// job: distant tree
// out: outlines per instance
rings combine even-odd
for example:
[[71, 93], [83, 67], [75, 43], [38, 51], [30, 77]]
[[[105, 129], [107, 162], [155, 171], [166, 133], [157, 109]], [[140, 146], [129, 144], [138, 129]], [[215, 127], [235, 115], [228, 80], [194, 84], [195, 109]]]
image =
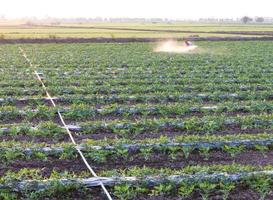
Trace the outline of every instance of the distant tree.
[[264, 22], [264, 18], [262, 17], [259, 17], [255, 18], [255, 21], [259, 23], [260, 23]]
[[253, 19], [247, 16], [243, 16], [245, 17], [242, 17], [241, 21], [246, 24], [247, 23], [253, 21]]

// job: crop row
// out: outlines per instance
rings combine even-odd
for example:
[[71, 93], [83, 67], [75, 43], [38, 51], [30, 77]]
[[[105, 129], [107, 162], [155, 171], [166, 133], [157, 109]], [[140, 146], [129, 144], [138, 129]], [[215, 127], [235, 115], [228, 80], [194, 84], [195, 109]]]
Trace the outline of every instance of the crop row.
[[[189, 69], [189, 71], [185, 71], [184, 68], [170, 67], [166, 67], [165, 69], [157, 68], [155, 65], [152, 69], [146, 68], [140, 68], [136, 66], [129, 71], [125, 68], [115, 68], [109, 69], [104, 67], [94, 68], [89, 68], [84, 73], [82, 68], [73, 67], [70, 72], [67, 68], [63, 68], [54, 69], [54, 71], [50, 68], [41, 68], [40, 72], [46, 76], [44, 77], [50, 77], [53, 79], [58, 79], [63, 78], [74, 79], [78, 77], [82, 77], [83, 79], [92, 78], [101, 78], [110, 79], [110, 77], [129, 79], [134, 78], [140, 79], [140, 77], [146, 78], [151, 77], [154, 79], [171, 78], [175, 79], [182, 78], [189, 80], [189, 78], [200, 79], [204, 79], [209, 78], [213, 79], [222, 78], [226, 79], [227, 78], [240, 79], [269, 78], [272, 73], [271, 66], [264, 66], [264, 69], [256, 68], [251, 69], [247, 70], [243, 68], [244, 71], [240, 71], [240, 69], [230, 70], [224, 70], [206, 69], [204, 68], [197, 70], [194, 68]], [[25, 76], [30, 77], [32, 74], [27, 65], [25, 65], [24, 68], [7, 71], [7, 76], [2, 78], [12, 78], [11, 74], [15, 77], [21, 77]], [[22, 65], [19, 62], [18, 65]]]
[[[120, 86], [116, 87], [98, 86], [61, 86], [51, 87], [48, 89], [52, 94], [57, 95], [69, 94], [88, 95], [95, 95], [93, 94], [102, 95], [109, 95], [126, 94], [131, 95], [145, 93], [145, 94], [158, 93], [175, 93], [182, 92], [186, 94], [190, 94], [200, 92], [230, 92], [230, 93], [234, 92], [247, 91], [251, 92], [258, 91], [269, 91], [273, 90], [273, 85], [253, 86], [244, 86], [236, 84], [232, 85], [221, 84], [216, 86], [210, 84], [207, 87], [204, 83], [203, 88], [201, 85], [188, 87], [178, 85], [172, 86], [174, 85], [158, 85], [146, 86], [146, 87], [134, 85], [135, 86]], [[10, 87], [9, 90], [3, 89], [5, 90], [0, 90], [0, 95], [33, 95], [42, 93], [42, 90], [36, 85], [33, 86], [35, 87], [23, 89], [18, 87]]]
[[[194, 132], [200, 134], [213, 133], [217, 134], [218, 131], [236, 128], [240, 130], [263, 129], [264, 131], [273, 127], [272, 115], [263, 114], [261, 115], [238, 116], [232, 117], [228, 117], [224, 115], [214, 116], [206, 116], [201, 118], [195, 117], [187, 118], [183, 120], [181, 119], [160, 118], [156, 119], [142, 119], [134, 121], [128, 120], [123, 120], [101, 121], [83, 122], [76, 125], [68, 125], [68, 127], [71, 131], [80, 132], [83, 134], [116, 134], [124, 137], [146, 133], [160, 133], [169, 132], [185, 134]], [[13, 135], [35, 135], [57, 137], [63, 137], [63, 132], [59, 125], [51, 122], [41, 122], [36, 126], [34, 127], [27, 123], [23, 124], [13, 124], [10, 128], [6, 127], [1, 128], [1, 132], [4, 134]]]
[[[198, 92], [204, 91], [202, 92], [217, 91], [245, 91], [250, 90], [255, 91], [268, 90], [272, 90], [273, 86], [272, 84], [262, 83], [264, 84], [248, 84], [244, 85], [236, 83], [229, 83], [228, 85], [225, 83], [220, 83], [216, 85], [203, 83], [204, 84], [195, 85], [191, 83], [191, 86], [187, 86], [182, 83], [180, 84], [170, 82], [164, 83], [158, 83], [160, 82], [155, 83], [149, 82], [147, 83], [143, 82], [139, 84], [137, 82], [116, 84], [117, 83], [96, 83], [93, 81], [78, 81], [68, 82], [60, 81], [55, 83], [47, 82], [47, 86], [52, 90], [61, 90], [60, 87], [62, 87], [73, 90], [77, 91], [78, 90], [83, 90], [84, 86], [89, 91], [96, 91], [101, 92], [105, 91], [109, 93], [115, 93], [125, 91], [132, 93], [132, 91], [141, 91], [139, 92], [147, 91], [151, 91], [156, 89], [159, 91], [163, 91], [172, 88], [171, 90], [183, 91], [187, 92], [192, 91]], [[12, 90], [15, 90], [19, 88], [31, 89], [38, 88], [39, 86], [36, 81], [28, 81], [30, 82], [22, 81], [23, 82], [16, 81], [16, 83], [8, 83], [10, 82], [0, 83], [1, 87], [8, 87]], [[92, 87], [89, 86], [92, 85]]]
[[143, 84], [148, 83], [154, 83], [152, 84], [160, 83], [165, 84], [170, 82], [170, 83], [174, 82], [178, 84], [203, 84], [201, 83], [207, 84], [211, 83], [211, 84], [215, 83], [219, 84], [224, 83], [231, 83], [246, 84], [255, 83], [257, 84], [272, 83], [271, 75], [268, 75], [268, 77], [264, 76], [253, 78], [255, 77], [240, 77], [236, 78], [232, 77], [226, 77], [228, 78], [220, 77], [216, 78], [210, 77], [206, 77], [202, 78], [193, 76], [194, 77], [182, 77], [184, 76], [179, 77], [171, 76], [172, 77], [163, 76], [153, 77], [147, 76], [143, 76], [143, 77], [138, 75], [134, 76], [124, 77], [111, 76], [111, 77], [98, 76], [94, 77], [86, 76], [88, 77], [82, 77], [80, 76], [72, 78], [66, 77], [59, 77], [55, 79], [54, 79], [48, 75], [45, 79], [49, 82], [58, 83], [59, 81], [61, 82], [64, 80], [68, 80], [69, 82], [77, 80], [80, 78], [83, 81], [90, 81], [90, 79], [94, 80], [94, 85], [98, 85], [104, 83], [119, 85], [116, 83], [120, 82], [121, 84], [120, 85], [134, 81], [137, 83]]
[[[0, 62], [3, 73], [5, 68], [12, 69], [1, 76], [1, 123], [15, 123], [2, 125], [0, 149], [1, 161], [0, 198], [13, 199], [22, 197], [26, 199], [38, 198], [43, 199], [60, 199], [72, 192], [74, 197], [81, 193], [86, 196], [80, 199], [88, 199], [85, 183], [112, 182], [109, 186], [112, 195], [119, 199], [147, 199], [148, 196], [173, 195], [183, 198], [196, 199], [195, 192], [202, 195], [203, 199], [208, 199], [210, 194], [219, 190], [221, 195], [226, 199], [232, 191], [237, 192], [241, 190], [240, 186], [248, 187], [264, 198], [272, 191], [272, 153], [273, 143], [272, 134], [273, 122], [271, 102], [272, 98], [272, 46], [265, 42], [248, 42], [246, 43], [199, 43], [211, 49], [202, 53], [177, 55], [152, 52], [152, 44], [67, 44], [25, 45], [26, 53], [37, 68], [50, 92], [55, 98], [58, 108], [49, 107], [48, 99], [43, 98], [44, 92], [33, 76], [29, 67], [18, 52], [17, 45], [0, 48]], [[79, 162], [75, 148], [80, 148], [99, 174], [103, 179], [86, 179], [90, 176]], [[69, 144], [66, 132], [55, 117], [57, 109], [60, 109], [79, 146]], [[244, 166], [232, 164], [232, 162], [242, 164], [248, 163], [254, 166]], [[215, 166], [210, 163], [224, 163], [229, 165]], [[95, 196], [101, 194], [93, 190], [89, 193]], [[224, 53], [217, 52], [222, 45]], [[198, 163], [203, 166], [190, 166]], [[41, 169], [23, 169], [24, 167]], [[65, 167], [69, 172], [63, 171]], [[9, 59], [4, 58], [8, 54]]]
[[[251, 74], [268, 74], [272, 73], [271, 63], [269, 62], [270, 58], [266, 58], [260, 61], [261, 67], [257, 67], [257, 61], [252, 61], [253, 63], [249, 60], [249, 64], [245, 60], [241, 60], [242, 58], [238, 61], [229, 59], [218, 61], [214, 54], [211, 62], [207, 62], [201, 61], [207, 58], [207, 55], [201, 55], [203, 56], [198, 63], [194, 63], [194, 61], [186, 61], [186, 59], [194, 59], [193, 55], [188, 55], [182, 60], [176, 63], [165, 64], [159, 63], [154, 63], [146, 65], [141, 65], [139, 62], [143, 60], [138, 60], [133, 64], [131, 66], [125, 63], [120, 62], [113, 65], [98, 63], [96, 66], [92, 63], [82, 64], [84, 63], [76, 63], [82, 60], [73, 61], [69, 63], [61, 63], [58, 59], [54, 60], [59, 63], [55, 63], [50, 60], [46, 63], [41, 62], [41, 60], [35, 62], [35, 58], [34, 61], [38, 67], [43, 66], [43, 70], [44, 72], [53, 76], [62, 76], [66, 75], [71, 76], [78, 75], [82, 75], [84, 76], [88, 74], [93, 75], [97, 75], [99, 74], [105, 76], [112, 74], [121, 74], [125, 75], [132, 74], [145, 74], [145, 72], [152, 75], [168, 74], [175, 74], [176, 71], [180, 74], [203, 74], [200, 72], [204, 72], [204, 75], [217, 74], [224, 74], [222, 75], [232, 74], [236, 75], [240, 74], [244, 75]], [[19, 61], [15, 64], [22, 64], [19, 67], [13, 70], [13, 68], [8, 66], [7, 71], [12, 71], [19, 74], [25, 71], [27, 64], [25, 63], [20, 63]], [[235, 64], [235, 62], [244, 62], [244, 64]], [[183, 59], [184, 54], [179, 59]], [[223, 63], [225, 62], [234, 62], [232, 63]], [[58, 69], [54, 67], [59, 66]], [[247, 68], [244, 67], [248, 64]], [[162, 58], [156, 58], [161, 60]], [[144, 54], [147, 52], [143, 52]], [[101, 69], [101, 71], [97, 70]]]
[[40, 95], [44, 94], [44, 93], [43, 89], [36, 86], [35, 89], [31, 89], [15, 88], [6, 88], [1, 90], [0, 88], [0, 95], [3, 96], [12, 96], [16, 95], [21, 96], [23, 95], [28, 96], [39, 95], [40, 93]]
[[88, 119], [92, 119], [94, 120], [102, 118], [113, 117], [123, 117], [137, 116], [150, 117], [154, 116], [161, 117], [167, 116], [176, 117], [180, 117], [186, 115], [202, 114], [207, 115], [217, 113], [217, 114], [226, 113], [245, 113], [253, 114], [269, 112], [273, 111], [273, 105], [269, 102], [257, 102], [253, 102], [246, 102], [245, 104], [239, 103], [230, 103], [215, 105], [214, 106], [190, 105], [182, 104], [178, 103], [162, 105], [160, 104], [149, 105], [143, 104], [138, 104], [134, 106], [126, 106], [114, 105], [106, 106], [100, 109], [91, 107], [85, 104], [73, 104], [69, 107], [59, 108], [61, 109], [49, 107], [43, 105], [39, 105], [34, 109], [20, 109], [16, 107], [8, 106], [3, 106], [0, 109], [0, 121], [4, 122], [12, 120], [27, 120], [40, 119], [49, 120], [54, 118], [58, 110], [62, 113], [66, 119], [81, 120]]
[[[161, 74], [176, 74], [173, 72], [177, 72], [180, 74], [194, 74], [192, 73], [201, 74], [203, 71], [203, 74], [236, 74], [234, 75], [242, 74], [267, 73], [273, 73], [273, 71], [270, 67], [270, 64], [262, 66], [264, 68], [256, 68], [253, 66], [248, 66], [251, 68], [251, 72], [242, 66], [233, 67], [227, 64], [222, 66], [218, 65], [205, 65], [201, 67], [199, 66], [195, 68], [189, 65], [185, 65], [182, 69], [181, 65], [176, 65], [172, 66], [164, 65], [143, 66], [136, 64], [136, 66], [126, 66], [126, 64], [123, 64], [110, 67], [98, 65], [99, 66], [88, 67], [88, 65], [78, 67], [73, 65], [67, 65], [61, 66], [57, 69], [51, 67], [47, 68], [43, 68], [45, 73], [49, 73], [54, 76], [71, 75], [82, 75], [84, 76], [88, 74], [93, 75], [100, 74], [104, 75], [108, 75], [113, 74], [113, 72], [124, 74], [132, 74], [136, 73], [141, 75], [142, 74], [148, 73], [152, 75]], [[15, 69], [9, 69], [12, 71], [20, 73], [21, 70]], [[103, 69], [102, 71], [98, 71], [98, 69]]]
[[[71, 97], [77, 97], [72, 95], [74, 94], [78, 96], [84, 95], [88, 97], [96, 95], [100, 98], [107, 95], [109, 99], [114, 96], [118, 97], [119, 96], [124, 98], [134, 96], [137, 98], [141, 98], [141, 96], [150, 96], [157, 95], [160, 99], [160, 95], [169, 96], [173, 96], [177, 98], [188, 98], [188, 100], [195, 98], [211, 99], [216, 98], [220, 99], [220, 98], [224, 99], [228, 97], [239, 98], [243, 99], [245, 96], [252, 95], [254, 99], [261, 95], [268, 96], [267, 98], [270, 98], [271, 91], [270, 86], [263, 86], [252, 87], [244, 86], [237, 86], [231, 87], [219, 86], [214, 89], [209, 86], [202, 89], [199, 87], [183, 87], [179, 88], [169, 87], [164, 87], [160, 86], [158, 90], [156, 88], [157, 86], [145, 88], [124, 88], [120, 89], [116, 88], [98, 87], [92, 88], [91, 89], [89, 85], [87, 88], [74, 86], [68, 87], [57, 87], [48, 89], [53, 93], [59, 97], [66, 95], [66, 96], [71, 95]], [[11, 99], [16, 97], [42, 95], [44, 94], [44, 91], [39, 88], [39, 86], [33, 86], [35, 87], [19, 88], [11, 88], [8, 90], [0, 90], [1, 96], [3, 99], [8, 97]], [[213, 93], [210, 92], [213, 91]]]
[[[247, 75], [243, 76], [229, 75], [223, 76], [222, 74], [216, 75], [203, 75], [205, 74], [199, 75], [199, 76], [195, 74], [191, 75], [183, 75], [185, 74], [180, 75], [177, 73], [175, 74], [170, 74], [154, 75], [152, 76], [152, 80], [164, 80], [169, 79], [178, 80], [183, 79], [185, 83], [186, 82], [192, 79], [193, 82], [197, 82], [201, 80], [205, 80], [205, 82], [219, 81], [222, 79], [223, 81], [234, 80], [240, 80], [245, 81], [249, 80], [250, 82], [261, 81], [270, 81], [270, 77], [273, 75], [269, 73], [263, 74], [259, 74]], [[151, 79], [151, 75], [147, 73], [142, 75], [140, 74], [128, 74], [127, 76], [122, 74], [114, 73], [111, 75], [97, 75], [93, 76], [89, 75], [84, 76], [80, 75], [75, 75], [70, 77], [68, 76], [58, 76], [54, 77], [49, 74], [50, 75], [45, 75], [44, 78], [49, 79], [46, 77], [50, 77], [50, 80], [53, 81], [63, 79], [67, 79], [74, 80], [80, 77], [84, 80], [90, 79], [91, 78], [94, 80], [108, 80], [112, 79], [114, 80], [127, 79], [144, 80]]]
[[[152, 75], [169, 74], [178, 74], [202, 74], [206, 75], [211, 74], [231, 74], [235, 75], [244, 74], [242, 75], [251, 74], [266, 74], [273, 73], [270, 63], [263, 65], [263, 68], [258, 68], [254, 66], [249, 66], [250, 70], [246, 69], [243, 65], [239, 66], [232, 66], [231, 64], [219, 65], [212, 64], [208, 65], [203, 63], [202, 67], [199, 66], [195, 67], [191, 65], [184, 65], [183, 68], [181, 66], [182, 62], [178, 65], [162, 65], [144, 66], [136, 64], [135, 66], [129, 66], [125, 64], [121, 64], [114, 66], [110, 67], [104, 66], [99, 65], [90, 67], [89, 65], [84, 65], [80, 64], [79, 66], [73, 63], [69, 63], [65, 65], [61, 63], [56, 64], [60, 67], [56, 68], [51, 66], [47, 67], [43, 64], [39, 64], [39, 66], [44, 66], [43, 71], [48, 74], [54, 76], [64, 76], [83, 75], [81, 76], [91, 75], [91, 76], [100, 74], [103, 75], [113, 75], [113, 73], [117, 73], [126, 75], [131, 74], [147, 75], [147, 73]], [[14, 73], [19, 75], [24, 72], [29, 72], [30, 70], [26, 66], [28, 65], [24, 65], [18, 68], [16, 67], [9, 67], [0, 69], [0, 72], [3, 71], [10, 73]], [[102, 69], [101, 72], [97, 70]], [[193, 62], [189, 64], [194, 64]]]
[[[225, 64], [228, 65], [232, 65], [228, 68], [242, 66], [246, 64], [251, 64], [255, 65], [259, 61], [262, 65], [270, 58], [270, 52], [272, 52], [271, 45], [266, 42], [248, 42], [240, 45], [236, 42], [219, 42], [211, 44], [210, 42], [198, 42], [201, 48], [205, 48], [208, 52], [185, 55], [172, 55], [161, 53], [161, 54], [152, 52], [154, 44], [135, 43], [122, 44], [122, 45], [113, 43], [104, 45], [103, 47], [99, 44], [92, 44], [86, 45], [80, 44], [62, 45], [52, 48], [54, 45], [44, 45], [42, 48], [36, 45], [32, 45], [31, 48], [26, 46], [26, 51], [32, 60], [40, 62], [43, 66], [58, 65], [69, 65], [69, 63], [74, 63], [80, 67], [87, 65], [91, 67], [96, 66], [113, 66], [125, 64], [130, 67], [137, 66], [150, 66], [167, 65], [165, 66], [174, 65], [185, 64], [185, 67], [190, 68], [203, 64], [221, 66]], [[31, 51], [34, 47], [37, 51]], [[221, 53], [214, 53], [219, 50]], [[74, 56], [70, 56], [72, 51]]]
[[[267, 91], [253, 92], [247, 92], [243, 91], [239, 93], [225, 93], [201, 94], [183, 94], [177, 93], [173, 94], [167, 93], [152, 93], [148, 95], [144, 94], [130, 95], [125, 94], [105, 96], [106, 95], [83, 95], [85, 96], [77, 95], [61, 95], [53, 98], [59, 103], [87, 103], [91, 105], [101, 104], [126, 103], [158, 103], [181, 102], [186, 102], [190, 101], [193, 102], [212, 101], [216, 102], [231, 101], [237, 101], [260, 100], [272, 100], [273, 98], [272, 92]], [[30, 104], [42, 102], [47, 99], [38, 96], [34, 96], [28, 97], [16, 95], [13, 95], [13, 97], [7, 96], [3, 96], [0, 100], [0, 104], [5, 105], [13, 105], [17, 103], [23, 103]]]
[[[135, 76], [127, 77], [129, 78], [124, 77], [118, 78], [114, 76], [108, 79], [109, 78], [101, 76], [95, 77], [90, 76], [82, 77], [76, 77], [72, 78], [66, 77], [60, 77], [55, 79], [49, 75], [44, 78], [46, 85], [53, 86], [60, 86], [77, 84], [79, 85], [88, 86], [88, 84], [92, 84], [94, 86], [104, 85], [105, 86], [115, 86], [117, 87], [121, 85], [135, 87], [139, 85], [144, 87], [150, 84], [157, 86], [166, 84], [175, 86], [192, 84], [190, 85], [197, 87], [203, 84], [209, 86], [215, 83], [223, 85], [224, 84], [231, 84], [239, 86], [242, 85], [242, 87], [247, 86], [251, 84], [261, 85], [261, 87], [265, 84], [272, 84], [271, 74], [267, 77], [263, 76], [259, 78], [243, 77], [233, 78], [235, 77], [221, 77], [217, 78], [209, 77], [199, 78], [195, 76], [191, 77], [169, 77], [161, 76], [157, 78], [147, 76], [146, 78], [139, 75], [134, 77]], [[29, 85], [29, 83], [33, 84], [33, 76], [22, 75], [22, 77], [17, 77], [13, 74], [11, 74], [11, 77], [6, 76], [2, 78], [2, 81], [0, 82], [1, 86], [13, 86], [20, 85], [24, 84]], [[24, 78], [24, 82], [22, 84], [22, 78]]]
[[249, 79], [245, 80], [239, 79], [225, 79], [227, 80], [220, 79], [208, 81], [207, 79], [203, 80], [204, 79], [194, 80], [194, 78], [187, 80], [182, 78], [176, 80], [172, 79], [163, 78], [159, 80], [151, 78], [147, 79], [148, 80], [142, 79], [138, 80], [131, 78], [133, 79], [123, 80], [125, 79], [118, 80], [114, 79], [108, 80], [103, 79], [101, 80], [92, 79], [88, 78], [88, 80], [80, 79], [69, 79], [49, 80], [45, 80], [46, 85], [51, 86], [61, 86], [65, 85], [67, 86], [71, 85], [86, 86], [91, 85], [95, 86], [114, 87], [125, 86], [129, 87], [141, 86], [145, 87], [149, 85], [153, 85], [157, 86], [162, 85], [187, 87], [185, 86], [188, 85], [188, 87], [195, 87], [197, 88], [203, 85], [207, 87], [211, 86], [211, 88], [214, 84], [218, 84], [223, 87], [224, 84], [228, 84], [232, 87], [252, 87], [256, 86], [258, 91], [260, 86], [262, 88], [267, 86], [267, 85], [271, 86], [273, 81], [269, 79], [267, 80], [255, 79], [251, 80]]
[[273, 124], [272, 115], [258, 115], [244, 116], [228, 117], [224, 115], [217, 116], [206, 116], [201, 118], [197, 117], [193, 117], [184, 119], [185, 120], [177, 119], [162, 118], [154, 119], [141, 119], [136, 121], [122, 120], [116, 120], [104, 122], [102, 121], [96, 121], [81, 123], [77, 124], [79, 125], [70, 127], [71, 130], [76, 131], [80, 131], [86, 134], [98, 134], [102, 132], [119, 134], [120, 135], [124, 135], [139, 134], [147, 132], [154, 133], [159, 133], [163, 131], [190, 131], [199, 132], [199, 134], [209, 133], [225, 129], [231, 127], [239, 127], [240, 129], [263, 128], [272, 128]]
[[[57, 197], [66, 197], [71, 194], [71, 190], [81, 191], [86, 195], [87, 191], [85, 188], [98, 186], [101, 182], [110, 188], [114, 196], [120, 199], [137, 199], [138, 195], [142, 195], [159, 196], [163, 195], [172, 196], [176, 195], [182, 198], [190, 197], [195, 192], [202, 196], [202, 199], [209, 199], [210, 195], [217, 191], [219, 191], [223, 199], [227, 199], [240, 185], [247, 187], [259, 194], [262, 200], [270, 194], [272, 185], [272, 169], [268, 168], [262, 168], [238, 165], [231, 165], [227, 166], [223, 165], [213, 165], [209, 167], [194, 166], [175, 171], [168, 169], [157, 170], [150, 168], [134, 168], [121, 173], [115, 172], [105, 172], [101, 174], [112, 174], [112, 176], [91, 178], [86, 178], [86, 174], [77, 175], [69, 173], [53, 172], [49, 178], [42, 176], [41, 171], [37, 169], [29, 170], [24, 169], [17, 172], [10, 172], [1, 177], [1, 181], [0, 185], [2, 193], [9, 197], [14, 199], [19, 196], [30, 199], [37, 199]], [[161, 176], [154, 176], [160, 172]], [[85, 196], [87, 199], [92, 197]], [[196, 174], [199, 170], [200, 172]]]
[[[58, 179], [59, 183], [64, 185], [75, 184], [82, 184], [88, 187], [94, 187], [98, 186], [102, 183], [107, 186], [111, 186], [123, 184], [136, 185], [145, 183], [146, 187], [149, 187], [165, 183], [171, 183], [176, 185], [187, 182], [188, 183], [199, 183], [205, 181], [209, 183], [216, 183], [220, 181], [235, 182], [242, 180], [252, 179], [259, 178], [263, 178], [267, 177], [269, 180], [273, 175], [273, 171], [269, 170], [268, 171], [264, 170], [264, 171], [243, 172], [235, 174], [206, 174], [188, 175], [184, 175], [158, 176], [152, 177], [154, 176], [146, 176], [145, 178], [131, 177], [97, 177], [82, 179]], [[14, 182], [7, 185], [0, 185], [0, 189], [5, 189], [8, 187], [15, 191], [30, 190], [28, 189], [35, 190], [39, 190], [47, 188], [51, 186], [51, 182], [55, 181], [57, 180], [52, 180], [47, 180], [41, 181], [31, 180], [26, 180], [18, 183]]]
[[[115, 158], [132, 159], [138, 155], [144, 157], [145, 160], [149, 160], [154, 152], [160, 153], [160, 152], [168, 156], [172, 159], [176, 159], [181, 153], [186, 160], [192, 153], [200, 152], [201, 156], [205, 156], [207, 160], [210, 152], [216, 150], [228, 153], [229, 155], [233, 157], [247, 150], [255, 150], [260, 152], [265, 155], [267, 152], [272, 150], [273, 144], [273, 138], [265, 134], [261, 134], [262, 138], [257, 139], [249, 137], [252, 139], [224, 140], [221, 137], [217, 137], [223, 141], [212, 140], [216, 138], [205, 138], [210, 141], [193, 141], [180, 143], [175, 140], [170, 140], [165, 137], [161, 137], [156, 143], [152, 143], [152, 140], [145, 144], [143, 143], [127, 144], [122, 141], [116, 140], [114, 146], [107, 144], [104, 146], [93, 146], [94, 141], [87, 140], [87, 141], [77, 146], [75, 146], [70, 143], [64, 143], [53, 145], [48, 145], [36, 143], [20, 143], [12, 141], [6, 142], [2, 142], [0, 150], [2, 162], [10, 162], [15, 159], [45, 159], [50, 156], [61, 159], [72, 159], [77, 157], [77, 153], [76, 148], [81, 150], [85, 154], [86, 158], [90, 158], [96, 162], [104, 162], [111, 158]], [[266, 135], [269, 138], [265, 138]]]

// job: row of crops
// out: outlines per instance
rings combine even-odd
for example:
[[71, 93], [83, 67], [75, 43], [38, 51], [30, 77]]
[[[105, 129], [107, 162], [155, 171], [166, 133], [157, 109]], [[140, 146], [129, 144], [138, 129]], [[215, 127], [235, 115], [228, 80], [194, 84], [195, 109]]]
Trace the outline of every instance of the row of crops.
[[[178, 54], [152, 53], [153, 44], [135, 43], [120, 44], [116, 43], [100, 44], [56, 44], [6, 45], [0, 46], [0, 139], [0, 199], [107, 199], [100, 186], [104, 184], [114, 199], [272, 199], [273, 175], [273, 78], [272, 42], [199, 42], [199, 51], [189, 54]], [[45, 84], [56, 105], [52, 105], [42, 86], [33, 73], [33, 70], [18, 48], [22, 47]], [[79, 155], [77, 149], [81, 151], [99, 177], [92, 176]], [[62, 115], [77, 144], [72, 143], [58, 115]]]

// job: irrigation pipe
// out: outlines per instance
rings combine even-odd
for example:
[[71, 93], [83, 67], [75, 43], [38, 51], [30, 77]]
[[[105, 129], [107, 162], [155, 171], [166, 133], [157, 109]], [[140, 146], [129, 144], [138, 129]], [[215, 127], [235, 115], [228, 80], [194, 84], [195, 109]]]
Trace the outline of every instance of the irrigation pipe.
[[[122, 144], [118, 146], [132, 152], [138, 151], [143, 148], [150, 148], [154, 150], [165, 148], [175, 147], [184, 148], [189, 148], [193, 150], [199, 150], [203, 148], [208, 148], [212, 150], [217, 150], [221, 149], [225, 146], [230, 146], [234, 147], [241, 146], [245, 146], [246, 149], [250, 149], [254, 148], [258, 145], [265, 146], [271, 146], [273, 143], [273, 138], [269, 139], [254, 139], [252, 140], [248, 139], [244, 140], [224, 141], [219, 141], [197, 142], [190, 142], [186, 143], [172, 142], [170, 141], [166, 143], [143, 144]], [[60, 147], [46, 147], [28, 148], [18, 147], [14, 149], [21, 150], [24, 154], [31, 155], [37, 152], [41, 152], [50, 155], [60, 154], [64, 152], [66, 148]], [[92, 145], [90, 146], [86, 144], [81, 144], [76, 146], [79, 150], [83, 151], [94, 150], [106, 150], [110, 151], [115, 150], [116, 146], [96, 146]], [[0, 151], [5, 151], [7, 148], [0, 148]]]
[[[265, 175], [272, 177], [273, 175], [273, 170], [264, 170], [262, 171], [242, 172], [238, 173], [230, 174], [223, 172], [216, 173], [212, 174], [201, 173], [192, 175], [188, 174], [175, 175], [165, 176], [155, 176], [137, 177], [133, 176], [129, 177], [99, 177], [85, 178], [59, 179], [58, 183], [62, 185], [78, 184], [89, 188], [98, 186], [102, 184], [107, 186], [111, 186], [119, 184], [140, 184], [145, 183], [147, 186], [152, 187], [162, 183], [171, 182], [177, 185], [184, 181], [191, 183], [203, 181], [208, 181], [212, 183], [216, 183], [223, 180], [228, 181], [237, 182], [246, 178], [251, 178], [249, 177]], [[21, 191], [26, 189], [37, 190], [45, 189], [50, 187], [52, 182], [56, 182], [57, 180], [49, 179], [47, 180], [33, 180], [17, 181], [0, 184], [0, 189], [9, 189], [17, 191]]]

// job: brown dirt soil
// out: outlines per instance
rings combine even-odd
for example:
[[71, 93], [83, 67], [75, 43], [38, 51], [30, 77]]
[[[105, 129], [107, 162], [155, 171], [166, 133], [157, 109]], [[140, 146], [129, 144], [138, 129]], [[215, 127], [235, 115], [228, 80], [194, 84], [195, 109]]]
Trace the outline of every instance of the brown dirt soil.
[[[73, 137], [74, 136], [77, 143], [81, 143], [83, 141], [81, 140], [89, 139], [100, 140], [106, 138], [128, 138], [135, 139], [139, 140], [149, 138], [159, 138], [161, 135], [166, 136], [170, 138], [183, 134], [196, 134], [196, 132], [187, 132], [189, 133], [181, 132], [162, 132], [160, 133], [146, 133], [135, 135], [128, 135], [120, 136], [116, 134], [109, 133], [91, 134], [85, 134], [81, 135], [77, 133], [73, 133]], [[17, 135], [13, 136], [9, 135], [0, 135], [0, 141], [8, 141], [12, 140], [20, 142], [26, 141], [31, 142], [39, 143], [43, 142], [49, 144], [56, 144], [60, 142], [71, 142], [70, 138], [69, 138], [68, 134], [66, 134], [62, 137], [58, 138], [53, 138], [45, 136], [39, 136]], [[215, 134], [219, 135], [236, 134], [248, 134], [269, 133], [273, 133], [273, 130], [265, 129], [249, 129], [245, 130], [235, 129], [233, 130], [227, 130], [214, 133]]]
[[[168, 39], [174, 39], [172, 38], [167, 38], [163, 39], [155, 38], [59, 38], [53, 39], [49, 38], [33, 39], [27, 38], [21, 39], [2, 39], [0, 40], [0, 44], [7, 44], [28, 43], [41, 43], [39, 44], [46, 43], [116, 43], [141, 42], [156, 42]], [[237, 36], [239, 37], [190, 37], [186, 38], [189, 39], [193, 41], [272, 41], [273, 37], [242, 37]], [[179, 39], [182, 40], [184, 39]]]
[[[113, 138], [111, 139], [118, 138], [123, 138], [138, 139], [138, 140], [150, 138], [158, 138], [161, 136], [167, 136], [170, 138], [174, 138], [175, 136], [184, 135], [195, 134], [199, 134], [198, 132], [194, 131], [183, 131], [165, 130], [167, 131], [162, 131], [159, 133], [150, 133], [150, 132], [139, 134], [118, 135], [118, 134], [103, 132], [98, 133], [100, 134], [86, 134], [74, 133], [75, 139], [80, 142], [82, 140], [87, 139], [91, 139], [98, 140], [106, 138]], [[213, 132], [212, 134], [219, 135], [223, 135], [234, 134], [232, 135], [239, 134], [250, 134], [269, 133], [273, 133], [273, 129], [258, 129], [260, 128], [252, 129], [241, 129], [237, 127], [232, 127], [227, 129]], [[201, 132], [200, 135], [202, 135]]]
[[[130, 159], [118, 158], [109, 158], [107, 162], [99, 163], [95, 162], [90, 159], [88, 161], [96, 172], [103, 171], [101, 170], [121, 169], [130, 168], [136, 166], [140, 167], [144, 166], [156, 168], [162, 168], [166, 167], [174, 169], [178, 169], [182, 168], [186, 166], [199, 165], [229, 164], [236, 163], [244, 165], [249, 165], [260, 166], [273, 165], [273, 151], [269, 151], [264, 154], [267, 156], [263, 156], [261, 152], [256, 151], [252, 150], [248, 150], [239, 154], [235, 157], [232, 157], [228, 154], [224, 152], [218, 151], [211, 151], [207, 160], [204, 155], [201, 155], [197, 152], [192, 153], [187, 159], [180, 155], [174, 160], [165, 154], [156, 152], [151, 155], [147, 161], [140, 155], [129, 155]], [[15, 160], [9, 163], [3, 164], [3, 162], [0, 166], [0, 176], [9, 170], [13, 171], [17, 171], [24, 168], [37, 168], [42, 169], [44, 176], [49, 176], [52, 170], [55, 169], [58, 171], [65, 171], [65, 170], [77, 173], [84, 171], [88, 171], [86, 167], [80, 158], [74, 159], [59, 159], [50, 157], [46, 160], [40, 160], [36, 159], [30, 160]]]

